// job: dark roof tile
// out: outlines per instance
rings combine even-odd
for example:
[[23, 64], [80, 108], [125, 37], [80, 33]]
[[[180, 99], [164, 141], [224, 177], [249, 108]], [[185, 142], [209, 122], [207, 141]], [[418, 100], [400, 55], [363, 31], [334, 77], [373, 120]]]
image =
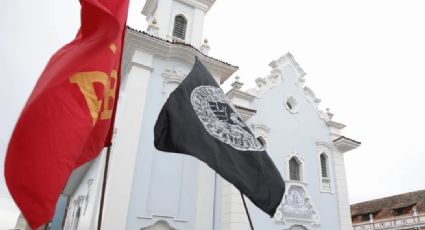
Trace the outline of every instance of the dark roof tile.
[[418, 190], [420, 191], [411, 192], [392, 196], [373, 200], [368, 201], [351, 205], [350, 207], [351, 211], [351, 216], [353, 217], [370, 213], [375, 213], [379, 211], [387, 214], [386, 216], [391, 214], [390, 211], [395, 209], [402, 208], [410, 207], [416, 204], [417, 212], [425, 212], [425, 190]]

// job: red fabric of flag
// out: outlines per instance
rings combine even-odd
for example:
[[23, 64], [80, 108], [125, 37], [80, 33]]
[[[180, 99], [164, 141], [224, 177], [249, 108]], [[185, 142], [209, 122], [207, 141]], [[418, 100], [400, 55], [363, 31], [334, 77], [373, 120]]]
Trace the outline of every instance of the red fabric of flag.
[[5, 163], [5, 171], [6, 183], [13, 198], [31, 227], [35, 229], [48, 222], [53, 216], [56, 203], [73, 169], [95, 158], [101, 151], [103, 147], [110, 144], [112, 128], [119, 88], [121, 53], [128, 8], [128, 0], [81, 0], [81, 27], [75, 39], [55, 53], [46, 66], [21, 113], [9, 143]]

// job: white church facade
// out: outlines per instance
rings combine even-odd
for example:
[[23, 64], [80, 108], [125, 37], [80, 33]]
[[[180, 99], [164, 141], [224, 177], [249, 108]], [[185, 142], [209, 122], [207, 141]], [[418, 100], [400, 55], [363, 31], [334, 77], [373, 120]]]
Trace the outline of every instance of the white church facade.
[[[114, 137], [109, 166], [103, 210], [102, 230], [132, 229], [145, 230], [244, 230], [250, 228], [239, 192], [207, 166], [195, 158], [185, 155], [160, 152], [153, 147], [153, 128], [158, 114], [169, 94], [185, 78], [192, 66], [197, 55], [220, 85], [239, 68], [228, 63], [208, 56], [209, 46], [202, 36], [204, 18], [215, 0], [147, 0], [142, 12], [149, 24], [146, 32], [127, 28], [122, 70], [122, 81]], [[344, 124], [333, 121], [331, 112], [318, 109], [320, 101], [311, 89], [305, 85], [305, 74], [292, 55], [288, 53], [270, 63], [271, 71], [267, 76], [255, 80], [257, 87], [246, 91], [241, 90], [242, 84], [237, 78], [227, 95], [243, 118], [263, 145], [279, 170], [286, 184], [286, 192], [273, 219], [249, 202], [248, 207], [255, 229], [296, 230], [316, 229], [321, 230], [351, 230], [352, 226], [345, 174], [344, 153], [358, 147], [361, 143], [341, 135]], [[103, 152], [97, 159], [74, 172], [58, 203], [56, 215], [51, 224], [51, 229], [97, 229], [105, 160]]]

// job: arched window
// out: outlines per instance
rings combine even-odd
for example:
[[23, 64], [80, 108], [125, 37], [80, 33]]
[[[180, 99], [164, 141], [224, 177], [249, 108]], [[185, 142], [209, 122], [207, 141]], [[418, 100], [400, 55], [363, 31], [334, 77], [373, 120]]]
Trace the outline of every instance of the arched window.
[[300, 171], [300, 164], [299, 160], [295, 157], [292, 157], [289, 162], [289, 168], [290, 176], [290, 180], [295, 180], [299, 181], [301, 180]]
[[329, 178], [328, 165], [328, 158], [325, 153], [322, 153], [320, 156], [321, 169], [321, 173], [322, 177]]
[[183, 40], [185, 39], [185, 35], [187, 22], [186, 18], [182, 15], [177, 15], [175, 18], [174, 22], [173, 33], [173, 37], [178, 38]]

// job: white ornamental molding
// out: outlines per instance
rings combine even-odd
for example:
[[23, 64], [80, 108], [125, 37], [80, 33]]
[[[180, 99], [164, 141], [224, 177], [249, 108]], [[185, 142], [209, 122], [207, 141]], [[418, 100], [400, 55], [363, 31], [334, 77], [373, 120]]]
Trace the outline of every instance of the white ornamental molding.
[[316, 110], [317, 111], [319, 111], [318, 107], [321, 101], [321, 99], [317, 98], [315, 94], [312, 89], [307, 86], [304, 86], [303, 91], [304, 89], [304, 95], [307, 99], [313, 106]]
[[274, 216], [275, 222], [280, 222], [284, 224], [291, 222], [299, 222], [310, 223], [312, 226], [319, 225], [320, 221], [319, 215], [311, 200], [311, 199], [308, 195], [304, 186], [299, 184], [292, 184], [290, 183], [281, 203], [278, 207]]
[[276, 67], [275, 66], [267, 76], [262, 78], [260, 77], [256, 79], [255, 80], [256, 84], [258, 88], [256, 95], [265, 93], [265, 92], [278, 86], [282, 83], [283, 79], [283, 76], [282, 71], [280, 68]]
[[293, 225], [289, 228], [284, 230], [309, 230], [307, 228], [302, 225], [295, 224], [297, 225]]
[[257, 138], [258, 137], [260, 136], [263, 137], [266, 141], [267, 139], [271, 129], [266, 126], [267, 125], [261, 124], [252, 124], [251, 126], [253, 131]]
[[261, 95], [274, 88], [282, 83], [284, 79], [283, 73], [284, 69], [288, 67], [293, 70], [297, 79], [295, 83], [301, 90], [304, 96], [318, 114], [319, 118], [326, 122], [330, 120], [326, 113], [320, 110], [319, 106], [321, 99], [317, 98], [313, 90], [309, 87], [305, 85], [305, 78], [306, 73], [295, 60], [292, 54], [288, 53], [278, 59], [272, 62], [268, 65], [273, 68], [270, 73], [265, 77], [260, 77], [254, 80], [258, 88], [252, 88], [247, 90], [246, 92], [261, 99]]
[[268, 65], [270, 66], [274, 69], [283, 69], [284, 66], [288, 66], [295, 71], [293, 72], [295, 72], [298, 79], [298, 82], [300, 86], [304, 86], [303, 85], [305, 81], [304, 77], [306, 74], [302, 68], [300, 66], [295, 60], [293, 56], [293, 55], [288, 52], [288, 53], [284, 55], [278, 59], [274, 61], [273, 61]]
[[86, 182], [87, 186], [87, 192], [85, 197], [84, 198], [84, 206], [83, 215], [85, 215], [87, 210], [88, 205], [90, 201], [91, 186], [92, 186], [94, 179], [91, 178]]
[[158, 220], [160, 221], [157, 221], [153, 224], [149, 226], [148, 226], [140, 229], [143, 230], [153, 230], [157, 229], [172, 230], [177, 230], [177, 228], [172, 227], [167, 221], [163, 220]]
[[[317, 154], [318, 170], [320, 189], [321, 192], [334, 193], [334, 185], [333, 181], [334, 173], [333, 175], [334, 169], [334, 160], [333, 156], [332, 147], [328, 142], [322, 141], [317, 141], [316, 144]], [[328, 177], [322, 177], [322, 172], [321, 157], [320, 159], [321, 154], [325, 154], [327, 161], [326, 170], [327, 168]]]
[[288, 155], [285, 157], [286, 175], [286, 179], [287, 181], [291, 181], [290, 179], [289, 162], [291, 160], [294, 156], [300, 165], [300, 181], [292, 181], [292, 184], [293, 183], [306, 184], [304, 178], [305, 161], [299, 153], [294, 151], [295, 152], [292, 152]]
[[160, 74], [164, 78], [162, 90], [163, 95], [167, 95], [167, 96], [184, 80], [187, 75], [188, 74], [181, 69], [177, 67], [175, 68], [166, 68], [164, 73]]

